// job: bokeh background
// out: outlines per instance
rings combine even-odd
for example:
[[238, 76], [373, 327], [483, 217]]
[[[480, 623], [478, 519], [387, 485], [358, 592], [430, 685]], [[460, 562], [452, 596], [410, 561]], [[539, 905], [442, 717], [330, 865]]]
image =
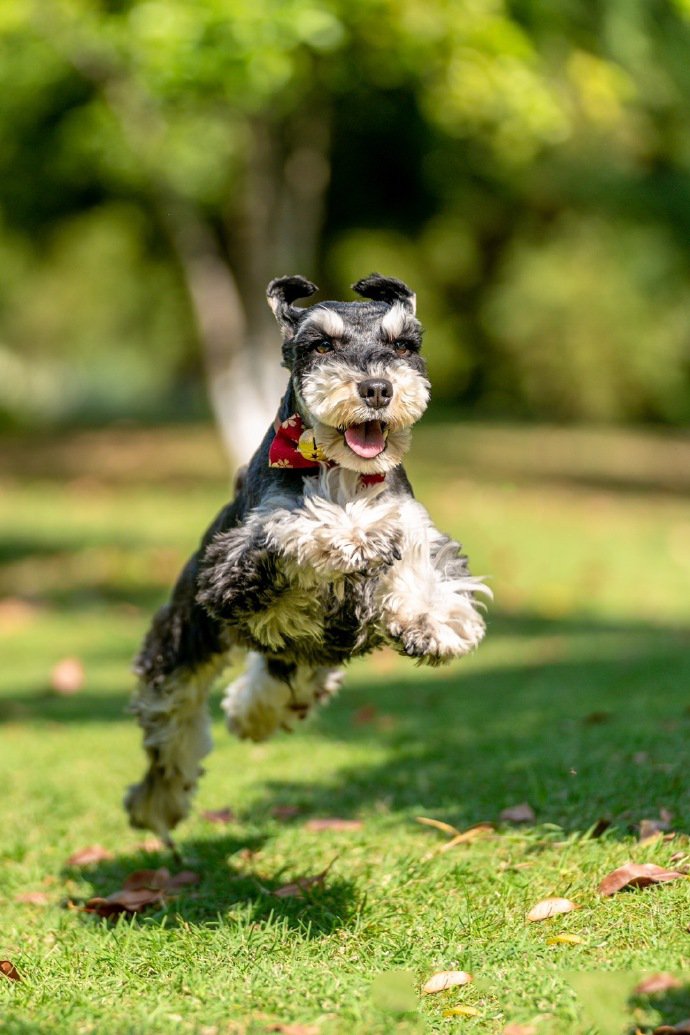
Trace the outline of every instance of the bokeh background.
[[320, 283], [328, 297], [342, 297], [353, 280], [375, 268], [408, 280], [418, 291], [437, 407], [477, 418], [682, 424], [690, 415], [690, 9], [689, 0], [554, 0], [196, 0], [4, 0], [0, 19], [0, 421], [5, 428], [38, 428], [121, 419], [155, 421], [219, 414], [239, 453], [251, 448], [254, 413], [275, 405], [277, 341], [263, 297], [266, 282], [278, 273], [301, 272]]
[[[598, 880], [628, 859], [687, 865], [690, 614], [690, 0], [0, 0], [0, 750], [4, 804], [0, 835], [1, 952], [28, 980], [16, 984], [6, 1023], [16, 1032], [264, 1032], [267, 1014], [302, 1025], [335, 1011], [343, 1024], [313, 1030], [411, 1035], [423, 1022], [393, 1022], [370, 1005], [372, 975], [399, 966], [423, 982], [432, 971], [458, 966], [478, 975], [466, 996], [482, 1012], [471, 1030], [498, 1035], [506, 1022], [551, 1014], [573, 1033], [574, 996], [554, 970], [687, 969], [688, 881], [601, 901]], [[212, 700], [215, 747], [192, 814], [178, 832], [185, 859], [203, 878], [198, 892], [112, 930], [62, 905], [115, 891], [131, 871], [173, 862], [127, 827], [121, 794], [143, 771], [140, 734], [127, 710], [131, 661], [148, 623], [273, 415], [284, 380], [276, 326], [263, 298], [269, 278], [298, 271], [322, 286], [322, 297], [350, 298], [349, 284], [373, 270], [401, 277], [417, 291], [433, 388], [432, 405], [414, 433], [409, 468], [415, 491], [439, 526], [466, 544], [473, 571], [492, 580], [487, 637], [476, 654], [444, 669], [418, 668], [389, 650], [351, 664], [345, 691], [296, 735], [256, 745], [230, 739]], [[524, 918], [538, 897], [567, 895], [584, 908], [563, 919], [578, 943], [554, 946]], [[491, 820], [497, 837], [436, 855], [420, 814], [463, 828]], [[277, 898], [270, 891], [299, 875], [322, 873], [338, 862], [310, 901]], [[448, 1032], [443, 1003], [429, 995], [421, 1005], [425, 1031]], [[538, 825], [507, 830], [502, 811], [527, 801]], [[113, 857], [96, 867], [65, 862], [96, 841]], [[356, 831], [309, 832], [308, 819], [354, 818]], [[203, 811], [231, 808], [226, 830], [209, 827]], [[671, 1024], [690, 1012], [686, 993], [662, 1015]]]

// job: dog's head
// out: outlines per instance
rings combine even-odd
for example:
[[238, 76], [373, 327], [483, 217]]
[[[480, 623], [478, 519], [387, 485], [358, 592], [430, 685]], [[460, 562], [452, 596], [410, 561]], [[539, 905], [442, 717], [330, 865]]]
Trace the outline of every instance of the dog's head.
[[344, 467], [364, 473], [385, 473], [399, 464], [408, 448], [411, 428], [427, 407], [430, 389], [424, 360], [420, 356], [422, 328], [415, 316], [415, 295], [402, 281], [373, 274], [352, 286], [367, 302], [328, 301], [305, 308], [292, 305], [298, 299], [312, 295], [318, 288], [300, 275], [272, 280], [267, 289], [267, 299], [283, 332], [283, 362], [290, 372], [299, 410], [325, 457]]

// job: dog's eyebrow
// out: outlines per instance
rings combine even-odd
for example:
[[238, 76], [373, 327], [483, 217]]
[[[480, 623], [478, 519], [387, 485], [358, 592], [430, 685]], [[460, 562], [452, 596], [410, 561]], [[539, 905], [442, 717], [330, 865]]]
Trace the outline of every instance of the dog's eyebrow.
[[304, 327], [316, 326], [331, 338], [342, 338], [345, 333], [345, 323], [339, 314], [330, 309], [326, 309], [314, 308], [305, 321]]
[[381, 322], [381, 329], [385, 337], [391, 341], [395, 341], [404, 331], [412, 335], [416, 332], [416, 321], [410, 320], [409, 312], [401, 303], [397, 302], [391, 306], [389, 311], [384, 317]]

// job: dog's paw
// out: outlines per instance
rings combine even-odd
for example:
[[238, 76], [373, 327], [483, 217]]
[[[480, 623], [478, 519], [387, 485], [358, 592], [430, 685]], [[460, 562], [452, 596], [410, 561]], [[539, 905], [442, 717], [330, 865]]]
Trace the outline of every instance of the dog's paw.
[[176, 774], [170, 780], [161, 773], [150, 770], [142, 782], [129, 787], [123, 801], [132, 827], [151, 830], [167, 843], [169, 839], [169, 833], [189, 812], [193, 787], [185, 786], [181, 774]]
[[353, 528], [336, 537], [335, 541], [325, 542], [315, 566], [323, 563], [323, 571], [344, 574], [372, 574], [383, 568], [389, 567], [401, 559], [402, 534], [399, 529], [377, 529], [376, 527], [362, 528]]
[[443, 664], [471, 652], [483, 638], [485, 627], [480, 615], [475, 612], [474, 617], [465, 618], [462, 623], [455, 621], [441, 621], [429, 615], [421, 615], [404, 624], [394, 622], [388, 627], [388, 632], [399, 652], [416, 659], [421, 663], [433, 666]]

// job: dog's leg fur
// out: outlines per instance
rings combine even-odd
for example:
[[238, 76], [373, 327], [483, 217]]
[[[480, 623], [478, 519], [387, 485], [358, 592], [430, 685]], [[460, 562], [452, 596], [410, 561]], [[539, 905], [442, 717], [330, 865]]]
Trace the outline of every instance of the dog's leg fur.
[[226, 688], [222, 704], [229, 730], [241, 738], [256, 741], [266, 740], [279, 728], [291, 732], [297, 723], [305, 718], [314, 704], [324, 702], [339, 690], [343, 677], [342, 669], [323, 666], [295, 665], [270, 658], [256, 652], [249, 652], [245, 671]]
[[186, 816], [201, 772], [200, 760], [211, 750], [206, 698], [213, 679], [226, 660], [229, 644], [217, 621], [200, 607], [194, 599], [198, 559], [195, 555], [184, 570], [176, 586], [170, 603], [161, 608], [155, 617], [135, 666], [140, 682], [131, 706], [144, 732], [144, 745], [150, 764], [141, 783], [129, 787], [124, 803], [133, 826], [151, 829], [170, 844], [169, 831]]
[[491, 595], [490, 590], [478, 579], [469, 574], [466, 558], [460, 553], [460, 545], [436, 529], [424, 508], [415, 500], [408, 498], [400, 509], [404, 536], [401, 559], [382, 574], [377, 587], [376, 598], [384, 634], [399, 651], [430, 665], [438, 665], [465, 654], [476, 648], [484, 636], [485, 624], [475, 599], [475, 594]]

